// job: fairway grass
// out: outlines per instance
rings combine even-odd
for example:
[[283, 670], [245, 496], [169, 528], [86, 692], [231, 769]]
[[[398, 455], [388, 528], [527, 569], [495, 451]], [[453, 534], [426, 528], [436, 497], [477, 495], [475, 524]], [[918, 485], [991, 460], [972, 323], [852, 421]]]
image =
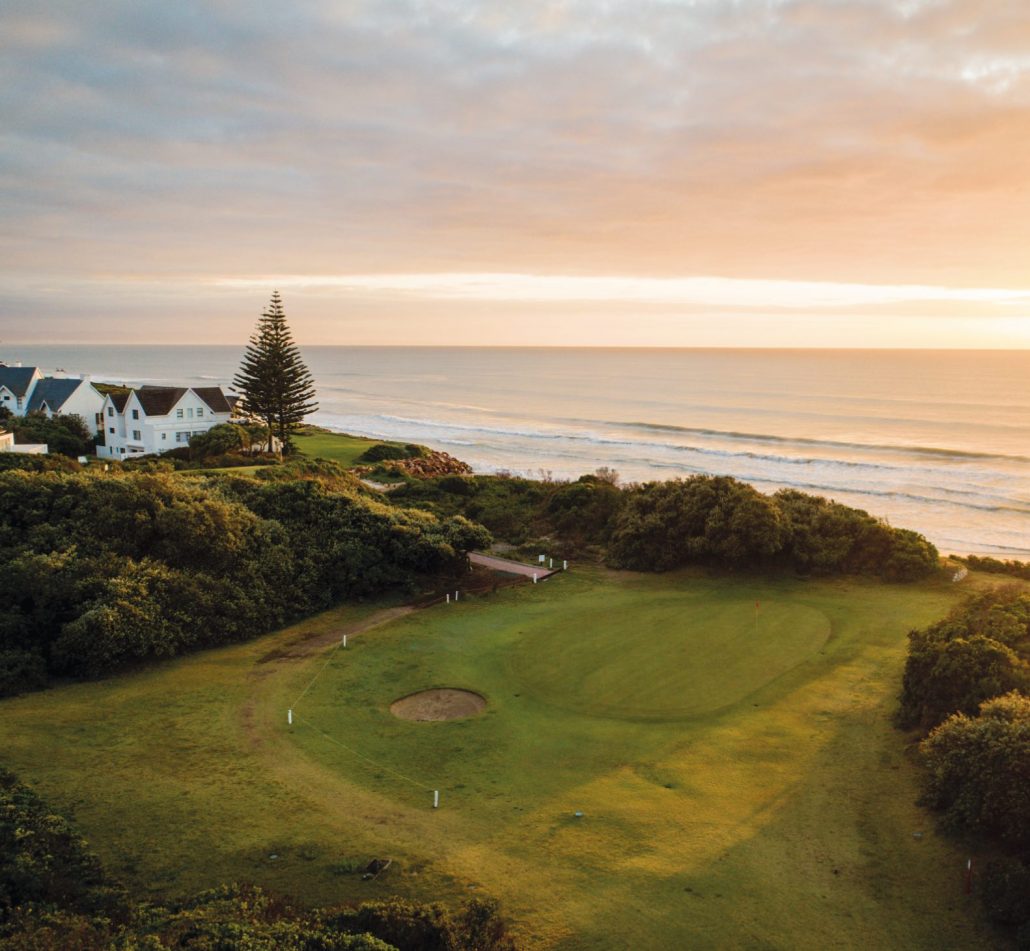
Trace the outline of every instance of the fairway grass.
[[[529, 948], [976, 948], [990, 945], [961, 891], [961, 856], [916, 807], [915, 777], [902, 737], [891, 726], [908, 630], [942, 615], [959, 595], [952, 585], [889, 586], [865, 581], [715, 578], [697, 574], [646, 576], [591, 570], [412, 613], [371, 606], [340, 608], [251, 643], [207, 652], [99, 683], [74, 685], [0, 703], [0, 758], [62, 809], [70, 810], [105, 862], [138, 890], [171, 896], [228, 880], [253, 880], [315, 903], [394, 894], [453, 902], [482, 892], [499, 897]], [[472, 689], [488, 701], [481, 716], [445, 722], [410, 722], [390, 715], [392, 701], [434, 686]], [[390, 874], [371, 884], [353, 872], [373, 857], [394, 858]]]
[[305, 456], [332, 460], [346, 467], [351, 467], [358, 464], [360, 456], [371, 447], [384, 441], [340, 433], [322, 432], [313, 432], [309, 434], [300, 434], [293, 437], [299, 453]]

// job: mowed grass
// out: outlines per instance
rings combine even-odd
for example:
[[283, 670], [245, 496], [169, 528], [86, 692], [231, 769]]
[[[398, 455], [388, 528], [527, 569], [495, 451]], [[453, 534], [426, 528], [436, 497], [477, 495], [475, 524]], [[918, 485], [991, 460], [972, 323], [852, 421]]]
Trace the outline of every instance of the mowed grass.
[[382, 440], [371, 439], [339, 433], [315, 432], [310, 434], [294, 436], [294, 440], [300, 453], [306, 456], [331, 460], [347, 467], [357, 465], [360, 456], [371, 446], [379, 444]]
[[[0, 703], [0, 757], [78, 821], [106, 862], [136, 886], [159, 894], [180, 893], [225, 880], [253, 880], [318, 903], [392, 894], [453, 901], [484, 892], [500, 897], [530, 948], [974, 948], [990, 945], [961, 891], [963, 854], [939, 835], [916, 806], [915, 774], [902, 737], [890, 726], [909, 629], [941, 616], [960, 594], [951, 585], [889, 586], [861, 581], [745, 580], [686, 574], [647, 576], [585, 571], [403, 616], [360, 633], [373, 608], [344, 608], [249, 644], [211, 652], [99, 683], [70, 686]], [[392, 699], [432, 686], [466, 687], [483, 693], [490, 705], [480, 717], [444, 723], [407, 723], [389, 715]], [[375, 855], [395, 858], [389, 875], [372, 884], [348, 872]], [[328, 647], [344, 630], [351, 631], [347, 649]], [[441, 809], [431, 809], [433, 788], [442, 791]]]

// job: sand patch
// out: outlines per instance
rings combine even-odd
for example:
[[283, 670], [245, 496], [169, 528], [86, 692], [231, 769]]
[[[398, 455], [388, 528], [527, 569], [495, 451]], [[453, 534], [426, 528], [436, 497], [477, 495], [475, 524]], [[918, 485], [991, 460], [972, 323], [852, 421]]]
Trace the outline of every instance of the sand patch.
[[417, 721], [442, 721], [469, 717], [481, 713], [486, 707], [486, 699], [475, 692], [456, 688], [436, 688], [415, 693], [401, 698], [393, 702], [390, 707], [391, 713], [401, 719]]

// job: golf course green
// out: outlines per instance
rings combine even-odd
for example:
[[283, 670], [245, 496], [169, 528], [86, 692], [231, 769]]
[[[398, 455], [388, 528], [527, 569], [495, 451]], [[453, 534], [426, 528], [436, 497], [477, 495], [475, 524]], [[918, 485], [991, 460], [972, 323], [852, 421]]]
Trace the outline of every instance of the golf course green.
[[[960, 854], [915, 807], [918, 789], [903, 737], [891, 725], [908, 630], [941, 616], [962, 594], [946, 582], [891, 586], [864, 580], [813, 581], [682, 573], [652, 576], [587, 569], [417, 612], [394, 603], [340, 608], [258, 640], [93, 683], [70, 685], [0, 703], [0, 759], [75, 820], [113, 872], [154, 895], [175, 895], [227, 880], [250, 880], [318, 904], [389, 895], [456, 901], [475, 893], [497, 896], [529, 948], [977, 948], [989, 940], [963, 903]], [[397, 699], [442, 686], [473, 691], [487, 701], [480, 715], [430, 722], [397, 718], [389, 708]], [[369, 884], [357, 873], [374, 856], [394, 859], [389, 873]]]

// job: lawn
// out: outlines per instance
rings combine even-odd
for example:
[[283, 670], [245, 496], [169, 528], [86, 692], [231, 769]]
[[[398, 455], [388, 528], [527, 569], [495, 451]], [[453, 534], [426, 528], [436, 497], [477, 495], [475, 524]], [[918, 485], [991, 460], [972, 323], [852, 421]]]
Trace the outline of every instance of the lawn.
[[[941, 615], [958, 595], [950, 585], [888, 586], [871, 582], [719, 579], [697, 574], [646, 576], [588, 570], [415, 613], [384, 605], [342, 608], [249, 644], [213, 651], [99, 683], [69, 686], [0, 703], [0, 757], [63, 809], [71, 809], [103, 859], [130, 882], [155, 894], [180, 893], [226, 879], [254, 880], [318, 903], [389, 894], [456, 900], [479, 892], [499, 896], [531, 948], [974, 948], [989, 945], [961, 891], [961, 855], [913, 804], [918, 792], [903, 738], [890, 726], [908, 629]], [[388, 713], [392, 699], [431, 686], [467, 687], [486, 696], [488, 708], [479, 718], [435, 723], [400, 721]], [[393, 857], [395, 867], [373, 884], [352, 872], [375, 855]], [[441, 809], [432, 810], [432, 789], [441, 790]], [[347, 630], [348, 648], [333, 647]]]
[[339, 433], [323, 432], [313, 432], [306, 435], [297, 435], [293, 437], [299, 450], [303, 455], [331, 460], [348, 467], [358, 464], [358, 458], [371, 446], [379, 444], [383, 440], [371, 439]]

